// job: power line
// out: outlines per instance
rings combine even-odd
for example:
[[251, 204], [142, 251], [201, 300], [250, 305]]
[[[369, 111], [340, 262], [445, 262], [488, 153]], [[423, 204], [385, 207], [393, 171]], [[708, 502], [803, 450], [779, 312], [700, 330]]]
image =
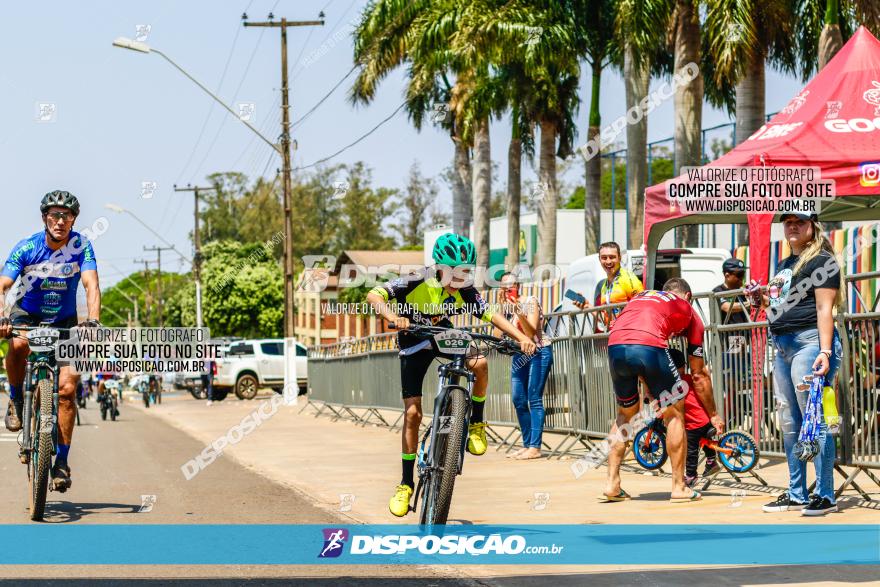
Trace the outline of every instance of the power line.
[[[189, 157], [178, 177], [177, 183], [180, 183], [185, 173], [192, 161], [196, 151], [201, 142], [209, 121], [213, 113], [216, 104], [212, 101], [195, 144], [191, 150]], [[236, 24], [236, 32], [232, 44], [219, 81], [214, 92], [215, 94], [219, 94], [226, 77], [242, 27]], [[254, 1], [251, 0], [242, 13], [247, 13]]]
[[392, 119], [407, 103], [403, 102], [387, 117], [381, 121], [369, 131], [351, 143], [340, 149], [334, 153], [326, 157], [307, 165], [295, 168], [294, 170], [301, 170], [310, 168], [332, 159], [350, 148], [356, 145], [369, 136], [379, 128]]
[[[231, 102], [235, 101], [245, 81], [250, 70], [264, 35], [265, 31], [261, 31], [256, 44], [245, 69], [241, 79], [233, 95]], [[224, 117], [213, 138], [202, 160], [199, 164], [194, 175], [198, 175], [201, 171], [220, 135], [228, 118]], [[280, 2], [280, 0], [276, 0], [269, 12], [272, 13]]]
[[300, 124], [331, 96], [335, 90], [359, 67], [355, 64], [349, 71], [339, 82], [335, 84], [327, 94], [323, 97], [307, 112], [297, 120], [292, 123], [292, 127], [296, 127]]

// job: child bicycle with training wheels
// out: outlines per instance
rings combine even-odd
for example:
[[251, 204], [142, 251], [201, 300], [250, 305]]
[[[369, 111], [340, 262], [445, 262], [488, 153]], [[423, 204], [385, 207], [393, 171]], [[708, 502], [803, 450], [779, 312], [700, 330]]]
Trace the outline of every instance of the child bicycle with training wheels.
[[[687, 444], [685, 471], [685, 484], [689, 487], [693, 487], [697, 479], [698, 460], [701, 448], [706, 458], [702, 478], [708, 478], [720, 471], [719, 462], [730, 473], [746, 473], [757, 464], [759, 453], [754, 439], [743, 431], [729, 431], [717, 437], [718, 432], [711, 422], [709, 416], [694, 390], [692, 378], [684, 372], [685, 356], [680, 350], [670, 348], [669, 353], [682, 379], [688, 386], [688, 392], [684, 399], [684, 415]], [[666, 431], [662, 419], [656, 418], [647, 423], [635, 436], [633, 452], [640, 465], [649, 470], [659, 470], [667, 460], [665, 441]]]
[[682, 379], [688, 386], [688, 392], [684, 399], [684, 414], [687, 444], [687, 451], [685, 471], [685, 484], [691, 488], [696, 481], [699, 453], [701, 447], [706, 458], [705, 468], [702, 476], [706, 478], [717, 473], [719, 469], [716, 458], [717, 452], [706, 443], [702, 443], [701, 440], [714, 441], [717, 431], [711, 423], [708, 413], [693, 390], [693, 382], [691, 378], [685, 371], [686, 360], [684, 354], [676, 349], [669, 349], [669, 353]]

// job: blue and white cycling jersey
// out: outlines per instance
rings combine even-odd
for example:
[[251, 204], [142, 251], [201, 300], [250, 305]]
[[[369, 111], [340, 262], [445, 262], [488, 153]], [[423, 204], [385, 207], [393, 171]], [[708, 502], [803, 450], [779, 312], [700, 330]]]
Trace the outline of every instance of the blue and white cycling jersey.
[[55, 322], [76, 315], [76, 293], [82, 271], [97, 270], [94, 252], [90, 242], [84, 235], [71, 230], [67, 244], [55, 251], [47, 247], [45, 231], [40, 231], [16, 244], [6, 261], [0, 274], [15, 280], [21, 278], [18, 304], [27, 314], [39, 315], [46, 322]]

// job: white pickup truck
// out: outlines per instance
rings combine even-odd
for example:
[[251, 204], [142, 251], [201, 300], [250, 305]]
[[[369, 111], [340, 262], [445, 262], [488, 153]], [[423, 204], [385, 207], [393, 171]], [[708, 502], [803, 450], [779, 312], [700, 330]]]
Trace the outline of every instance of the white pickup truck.
[[[270, 388], [279, 393], [283, 391], [285, 371], [284, 341], [280, 339], [253, 339], [233, 342], [223, 358], [217, 360], [217, 372], [213, 383], [215, 387], [231, 389], [239, 399], [253, 399], [261, 388]], [[293, 343], [295, 347], [296, 380], [301, 394], [305, 388], [307, 380], [307, 348], [299, 343]]]

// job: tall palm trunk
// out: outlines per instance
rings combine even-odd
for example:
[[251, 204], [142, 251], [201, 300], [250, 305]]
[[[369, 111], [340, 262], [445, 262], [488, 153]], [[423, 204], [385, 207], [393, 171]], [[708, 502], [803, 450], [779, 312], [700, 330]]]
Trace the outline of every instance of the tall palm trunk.
[[[765, 56], [763, 51], [757, 49], [753, 57], [747, 65], [742, 79], [736, 86], [736, 122], [735, 143], [739, 145], [758, 130], [764, 124], [765, 102]], [[737, 245], [746, 245], [750, 242], [748, 236], [749, 232], [747, 224], [738, 224], [737, 229]]]
[[488, 266], [489, 256], [489, 218], [491, 198], [491, 157], [489, 127], [489, 119], [487, 115], [477, 122], [474, 139], [473, 191], [473, 208], [474, 230], [473, 240], [477, 250], [477, 265], [483, 267]]
[[[674, 143], [675, 158], [674, 163], [676, 176], [682, 166], [698, 166], [702, 164], [701, 134], [702, 106], [704, 90], [702, 73], [698, 72], [696, 77], [688, 83], [679, 84], [676, 88], [674, 99], [675, 114]], [[684, 76], [684, 67], [690, 63], [700, 64], [701, 43], [698, 11], [694, 0], [676, 0], [676, 10], [674, 64], [674, 70]], [[679, 226], [678, 246], [692, 247], [698, 245], [698, 224]]]
[[468, 146], [459, 136], [453, 136], [454, 146], [455, 144], [453, 183], [452, 188], [453, 194], [453, 231], [458, 234], [467, 236], [470, 232], [470, 224], [472, 215], [471, 194], [471, 166]]
[[536, 265], [555, 265], [556, 259], [558, 193], [557, 192], [556, 147], [557, 126], [555, 122], [545, 119], [540, 122], [539, 182], [543, 185], [543, 196], [539, 203], [537, 212], [538, 216], [538, 248]]
[[596, 152], [585, 164], [585, 210], [584, 214], [585, 240], [585, 255], [597, 253], [600, 242], [601, 210], [601, 146], [600, 132], [601, 120], [599, 107], [602, 67], [600, 60], [595, 59], [592, 65], [592, 85], [588, 132], [588, 137], [596, 142], [599, 146]]
[[[843, 46], [843, 42], [842, 35], [839, 24], [839, 11], [838, 0], [826, 0], [825, 24], [820, 34], [818, 52], [818, 70], [821, 71], [825, 66]], [[842, 222], [838, 221], [823, 223], [827, 230], [834, 230], [842, 228]]]
[[[645, 194], [647, 179], [647, 141], [648, 119], [647, 114], [643, 112], [639, 122], [627, 125], [627, 154], [626, 158], [627, 188], [629, 203], [629, 231], [625, 248], [629, 250], [637, 247], [643, 242]], [[627, 45], [624, 54], [624, 76], [627, 112], [633, 107], [637, 107], [648, 93], [650, 79], [648, 64], [639, 62], [631, 45]]]
[[821, 32], [819, 40], [818, 57], [818, 70], [821, 71], [825, 66], [842, 47], [843, 43], [842, 35], [839, 24], [839, 11], [838, 0], [826, 0], [825, 24]]
[[508, 251], [505, 263], [508, 270], [512, 269], [519, 263], [519, 244], [520, 222], [521, 186], [522, 143], [518, 126], [519, 110], [515, 105], [512, 110], [512, 134], [508, 151], [508, 172], [506, 209], [508, 233]]

